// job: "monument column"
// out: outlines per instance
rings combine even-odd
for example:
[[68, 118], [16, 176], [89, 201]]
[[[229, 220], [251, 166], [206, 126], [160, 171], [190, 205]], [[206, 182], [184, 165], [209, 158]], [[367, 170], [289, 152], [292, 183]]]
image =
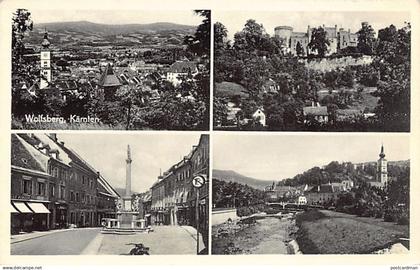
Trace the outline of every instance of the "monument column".
[[128, 144], [127, 149], [126, 169], [126, 183], [124, 201], [124, 210], [127, 211], [131, 211], [131, 166], [132, 159], [131, 158], [130, 146]]

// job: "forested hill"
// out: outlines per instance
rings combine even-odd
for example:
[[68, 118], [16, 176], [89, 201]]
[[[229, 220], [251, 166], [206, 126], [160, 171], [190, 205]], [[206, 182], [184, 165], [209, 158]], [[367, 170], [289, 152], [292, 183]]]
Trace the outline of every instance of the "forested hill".
[[[331, 182], [340, 182], [344, 180], [352, 180], [356, 182], [372, 181], [376, 175], [376, 162], [367, 162], [354, 164], [349, 162], [340, 163], [336, 161], [332, 161], [323, 168], [318, 167], [314, 167], [306, 171], [291, 178], [281, 180], [278, 184], [283, 185], [297, 186], [306, 184], [311, 185], [316, 185], [320, 183], [325, 184]], [[402, 161], [388, 161], [388, 175], [391, 177], [397, 177], [405, 168], [410, 166], [410, 160], [406, 160]]]
[[212, 171], [213, 177], [226, 182], [233, 182], [238, 183], [252, 187], [257, 189], [264, 190], [264, 188], [270, 185], [272, 185], [273, 181], [274, 180], [262, 180], [245, 176], [231, 170], [219, 170], [215, 169]]

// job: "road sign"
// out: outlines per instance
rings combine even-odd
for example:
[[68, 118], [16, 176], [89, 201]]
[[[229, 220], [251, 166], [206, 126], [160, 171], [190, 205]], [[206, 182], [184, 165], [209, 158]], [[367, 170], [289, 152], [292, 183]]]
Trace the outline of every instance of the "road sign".
[[197, 188], [201, 188], [205, 183], [205, 177], [201, 175], [199, 175], [195, 176], [192, 180], [192, 182], [193, 186]]

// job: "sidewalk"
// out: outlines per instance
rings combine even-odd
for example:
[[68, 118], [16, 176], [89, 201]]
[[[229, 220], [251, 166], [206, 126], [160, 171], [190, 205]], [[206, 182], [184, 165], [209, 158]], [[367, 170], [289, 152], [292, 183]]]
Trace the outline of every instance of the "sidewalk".
[[11, 235], [10, 240], [11, 238], [11, 244], [17, 243], [29, 240], [38, 238], [52, 234], [71, 230], [93, 229], [97, 229], [97, 227], [90, 227], [88, 228], [75, 228], [63, 229], [59, 229], [44, 231], [36, 231], [25, 233], [18, 234], [14, 235]]

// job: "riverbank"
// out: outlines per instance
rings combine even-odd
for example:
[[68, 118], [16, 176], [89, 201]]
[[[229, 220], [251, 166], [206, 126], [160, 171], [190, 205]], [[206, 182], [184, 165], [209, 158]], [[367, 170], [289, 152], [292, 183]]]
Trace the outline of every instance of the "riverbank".
[[385, 222], [381, 219], [358, 217], [353, 215], [325, 210], [310, 210], [296, 216], [296, 223], [299, 228], [296, 237], [300, 250], [305, 254], [367, 254], [376, 253], [380, 250], [389, 248], [400, 241], [400, 238], [409, 238], [409, 229], [408, 225], [399, 225], [389, 222]]
[[292, 249], [288, 248], [288, 242], [292, 241], [293, 237], [297, 230], [294, 219], [290, 219], [274, 217], [257, 218], [253, 224], [242, 224], [242, 222], [228, 222], [212, 227], [212, 254], [288, 254]]

